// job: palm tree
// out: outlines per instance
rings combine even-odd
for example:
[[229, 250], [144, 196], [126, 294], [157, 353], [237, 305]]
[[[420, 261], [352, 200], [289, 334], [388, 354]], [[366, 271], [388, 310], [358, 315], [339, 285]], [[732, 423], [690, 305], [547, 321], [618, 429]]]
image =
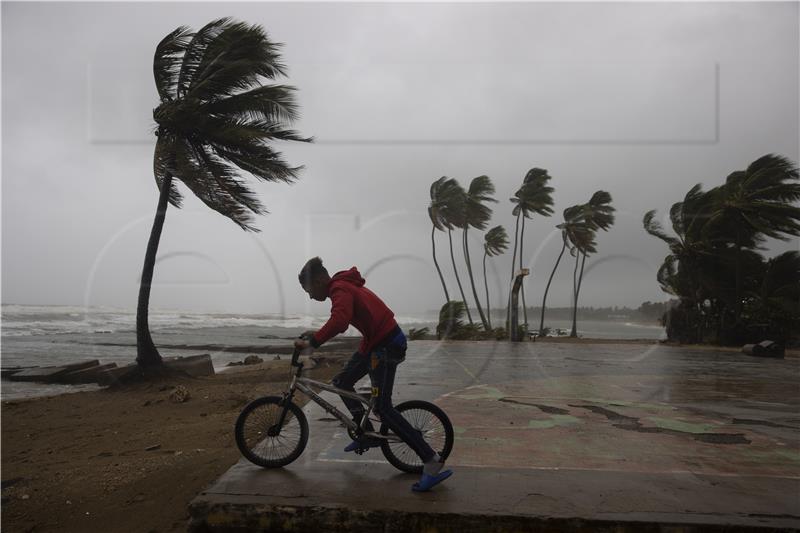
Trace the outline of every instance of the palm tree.
[[800, 207], [790, 205], [800, 199], [800, 188], [798, 168], [786, 158], [772, 154], [768, 154], [751, 163], [746, 170], [731, 173], [723, 186], [716, 189], [713, 213], [707, 224], [709, 230], [724, 228], [731, 228], [735, 252], [735, 300], [734, 315], [737, 323], [741, 315], [743, 290], [742, 261], [742, 249], [748, 247], [749, 240], [759, 244], [767, 237], [788, 241], [785, 235], [800, 236]]
[[577, 337], [577, 331], [576, 327], [577, 317], [578, 289], [579, 284], [578, 271], [579, 258], [583, 257], [585, 259], [586, 254], [596, 252], [595, 231], [591, 230], [582, 217], [575, 221], [576, 227], [570, 245], [570, 254], [576, 258], [573, 274], [573, 315], [571, 337]]
[[141, 368], [157, 367], [163, 362], [150, 334], [148, 322], [149, 299], [155, 261], [168, 203], [180, 208], [182, 198], [174, 180], [179, 180], [209, 207], [229, 218], [245, 231], [259, 231], [252, 224], [251, 213], [262, 215], [265, 211], [255, 193], [239, 179], [239, 171], [245, 171], [260, 180], [290, 182], [294, 181], [302, 167], [290, 167], [268, 143], [275, 140], [312, 141], [285, 127], [298, 117], [293, 87], [279, 84], [263, 84], [262, 80], [273, 80], [287, 74], [278, 52], [280, 44], [272, 42], [261, 28], [223, 18], [213, 21], [194, 33], [187, 27], [179, 27], [160, 42], [155, 51], [153, 68], [160, 104], [153, 112], [157, 139], [154, 156], [154, 176], [160, 192], [157, 210], [146, 251], [137, 306], [137, 362]]
[[467, 301], [463, 290], [454, 256], [452, 240], [452, 231], [454, 228], [463, 229], [467, 225], [465, 203], [466, 205], [466, 192], [463, 188], [456, 180], [453, 180], [449, 186], [446, 202], [442, 209], [448, 232], [450, 254], [455, 276], [470, 325], [474, 324], [473, 322]]
[[709, 218], [712, 198], [710, 194], [702, 191], [701, 185], [697, 184], [688, 191], [683, 200], [672, 205], [669, 212], [670, 222], [675, 236], [669, 235], [655, 218], [657, 210], [652, 210], [646, 213], [643, 219], [644, 228], [647, 233], [660, 239], [668, 245], [670, 253], [665, 259], [660, 270], [659, 279], [664, 281], [662, 289], [681, 298], [691, 299], [695, 303], [702, 302], [706, 295], [703, 290], [708, 284], [702, 277], [708, 269], [700, 267], [711, 256], [711, 245], [704, 235], [709, 235], [704, 227]]
[[439, 321], [436, 329], [437, 339], [441, 339], [452, 338], [459, 335], [464, 326], [462, 321], [466, 308], [464, 302], [458, 301], [449, 301], [441, 307], [439, 315]]
[[484, 175], [474, 178], [471, 182], [465, 198], [465, 222], [463, 230], [463, 250], [473, 294], [484, 330], [488, 331], [490, 327], [482, 308], [475, 286], [468, 245], [467, 233], [470, 226], [483, 231], [491, 218], [492, 211], [485, 203], [497, 201], [490, 196], [495, 193], [495, 188], [488, 176]]
[[[525, 219], [531, 218], [534, 213], [549, 217], [553, 212], [552, 207], [553, 203], [552, 194], [554, 189], [547, 184], [551, 178], [546, 169], [532, 168], [527, 172], [522, 185], [511, 200], [515, 205], [511, 213], [516, 216], [515, 240], [514, 251], [512, 258], [511, 284], [513, 285], [514, 271], [517, 243], [518, 241], [520, 250], [519, 259], [519, 268], [523, 269], [523, 259], [524, 239]], [[525, 299], [524, 282], [521, 289], [523, 305], [524, 322], [527, 326], [527, 307]], [[510, 294], [509, 296], [509, 306], [507, 312], [507, 323], [510, 316]], [[522, 219], [521, 232], [518, 237], [520, 217]]]
[[452, 197], [457, 183], [454, 179], [444, 176], [433, 182], [430, 188], [430, 203], [428, 209], [428, 213], [432, 223], [431, 239], [432, 247], [433, 260], [441, 281], [446, 299], [446, 303], [450, 301], [449, 293], [440, 267], [436, 257], [435, 239], [434, 235], [436, 230], [443, 231], [446, 229], [452, 229], [452, 225], [447, 219], [446, 214], [448, 204], [452, 202]]
[[[606, 231], [614, 222], [615, 218], [613, 214], [616, 209], [610, 205], [612, 200], [611, 195], [605, 191], [600, 190], [595, 192], [588, 203], [583, 206], [582, 220], [586, 228], [594, 234], [599, 229]], [[577, 313], [577, 304], [583, 277], [586, 258], [589, 252], [585, 249], [581, 251], [582, 257], [581, 262], [580, 273], [574, 286], [574, 299], [573, 320], [571, 336], [577, 337], [576, 321]]]
[[728, 254], [727, 250], [714, 244], [721, 242], [723, 234], [706, 229], [715, 195], [714, 191], [704, 192], [699, 183], [688, 191], [682, 201], [674, 203], [669, 210], [669, 217], [674, 236], [667, 233], [656, 219], [656, 210], [651, 210], [644, 215], [643, 224], [647, 233], [660, 239], [668, 245], [670, 252], [664, 259], [657, 273], [657, 279], [663, 291], [679, 297], [681, 304], [680, 313], [686, 320], [686, 327], [694, 333], [684, 329], [680, 334], [683, 341], [698, 342], [702, 340], [710, 312], [705, 307], [706, 300], [721, 315], [725, 313], [721, 303], [728, 300], [724, 286], [727, 278], [724, 259]]
[[760, 264], [757, 273], [760, 282], [752, 289], [746, 292], [746, 305], [745, 312], [749, 312], [754, 322], [767, 325], [768, 331], [764, 331], [762, 338], [772, 338], [786, 343], [791, 331], [800, 331], [800, 254], [796, 251], [787, 251]]
[[544, 318], [546, 306], [546, 301], [550, 286], [555, 273], [562, 258], [565, 250], [570, 243], [574, 246], [583, 239], [579, 234], [588, 230], [580, 223], [580, 216], [583, 206], [579, 205], [575, 205], [565, 209], [563, 212], [564, 222], [555, 226], [561, 230], [562, 242], [562, 247], [556, 262], [550, 275], [544, 292], [541, 311], [539, 333], [540, 335], [544, 335]]
[[486, 318], [490, 329], [492, 329], [491, 322], [491, 308], [489, 296], [488, 285], [486, 274], [486, 261], [487, 257], [493, 257], [502, 254], [507, 250], [508, 244], [508, 237], [505, 229], [501, 226], [496, 226], [489, 230], [485, 235], [483, 265], [483, 272], [486, 295]]

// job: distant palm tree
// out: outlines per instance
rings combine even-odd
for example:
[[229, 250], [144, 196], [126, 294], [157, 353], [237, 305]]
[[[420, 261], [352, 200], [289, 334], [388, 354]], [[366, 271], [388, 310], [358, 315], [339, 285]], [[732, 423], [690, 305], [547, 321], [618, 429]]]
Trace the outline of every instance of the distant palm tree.
[[448, 191], [447, 200], [443, 208], [444, 217], [447, 222], [446, 226], [448, 231], [448, 235], [450, 254], [455, 276], [470, 325], [474, 324], [473, 323], [469, 307], [458, 272], [454, 256], [452, 240], [452, 231], [454, 228], [463, 229], [467, 225], [465, 203], [466, 205], [466, 192], [463, 188], [457, 181], [453, 180], [451, 187]]
[[751, 163], [746, 170], [733, 172], [728, 176], [725, 185], [716, 189], [713, 213], [707, 224], [707, 229], [731, 228], [735, 253], [735, 303], [734, 314], [737, 322], [741, 314], [743, 290], [742, 262], [741, 255], [742, 249], [747, 246], [747, 241], [754, 240], [756, 244], [764, 241], [765, 237], [788, 240], [785, 235], [800, 236], [800, 207], [790, 205], [800, 199], [800, 183], [798, 183], [798, 169], [789, 159], [773, 154], [768, 154]]
[[263, 85], [262, 79], [273, 80], [287, 74], [278, 52], [280, 44], [272, 42], [261, 28], [223, 18], [211, 22], [195, 33], [183, 26], [166, 36], [156, 47], [153, 66], [155, 82], [161, 103], [153, 112], [157, 139], [154, 156], [154, 174], [160, 193], [157, 211], [146, 251], [137, 307], [137, 363], [143, 368], [160, 366], [162, 360], [149, 332], [148, 317], [149, 299], [156, 256], [168, 203], [180, 208], [182, 198], [174, 180], [179, 180], [209, 207], [229, 218], [245, 231], [259, 231], [252, 224], [251, 213], [262, 215], [265, 211], [255, 193], [239, 179], [239, 171], [245, 171], [260, 180], [290, 182], [294, 181], [302, 167], [290, 167], [268, 143], [276, 140], [311, 141], [286, 127], [298, 118], [293, 86], [272, 84]]
[[582, 225], [580, 218], [582, 210], [582, 205], [575, 205], [565, 209], [563, 212], [564, 222], [555, 226], [561, 230], [562, 243], [562, 247], [556, 262], [550, 275], [544, 292], [541, 311], [539, 334], [544, 336], [544, 320], [546, 305], [546, 301], [550, 286], [555, 273], [562, 258], [565, 250], [570, 243], [575, 247], [577, 242], [582, 240], [578, 233], [589, 231]]
[[[513, 285], [517, 243], [518, 241], [520, 250], [519, 259], [519, 268], [523, 269], [523, 259], [524, 239], [525, 219], [531, 218], [534, 213], [549, 217], [553, 212], [552, 207], [553, 203], [552, 194], [554, 189], [547, 184], [551, 178], [546, 169], [532, 168], [527, 172], [522, 185], [510, 200], [515, 205], [511, 213], [516, 216], [515, 240], [514, 251], [512, 258], [512, 268], [510, 285]], [[523, 306], [524, 322], [527, 326], [527, 307], [525, 299], [524, 282], [521, 287]], [[510, 316], [510, 309], [511, 297], [509, 293], [509, 303], [507, 313], [507, 323]], [[520, 218], [522, 219], [521, 232], [518, 236]]]
[[[583, 206], [582, 220], [586, 228], [594, 234], [599, 228], [606, 232], [613, 223], [615, 219], [614, 214], [615, 209], [611, 204], [612, 199], [610, 193], [600, 190], [595, 192], [589, 202]], [[577, 303], [583, 278], [585, 261], [588, 253], [593, 253], [584, 249], [580, 250], [582, 257], [581, 262], [580, 273], [574, 286], [574, 298], [573, 321], [571, 335], [573, 337], [577, 337], [576, 319], [577, 315]]]
[[577, 331], [576, 327], [577, 317], [578, 291], [579, 284], [578, 271], [579, 261], [582, 256], [585, 259], [586, 254], [596, 252], [595, 232], [581, 218], [575, 222], [577, 227], [570, 242], [570, 253], [575, 259], [575, 266], [573, 272], [573, 313], [571, 337], [577, 337]]
[[486, 295], [486, 318], [490, 329], [492, 329], [491, 320], [491, 307], [489, 295], [488, 284], [486, 273], [486, 261], [487, 257], [493, 257], [504, 253], [508, 247], [508, 237], [505, 229], [501, 226], [496, 226], [489, 230], [485, 235], [483, 265], [483, 272]]
[[446, 303], [450, 301], [449, 293], [440, 267], [436, 258], [435, 233], [436, 230], [443, 231], [446, 229], [452, 229], [452, 225], [447, 219], [446, 213], [448, 204], [452, 202], [452, 197], [457, 183], [454, 179], [444, 176], [433, 182], [430, 188], [430, 203], [428, 209], [428, 213], [432, 223], [431, 239], [432, 247], [433, 260], [441, 281], [446, 299]]
[[670, 252], [664, 259], [657, 272], [657, 278], [662, 290], [679, 298], [684, 309], [690, 309], [693, 316], [688, 325], [694, 332], [692, 338], [695, 343], [702, 339], [705, 326], [704, 319], [707, 315], [704, 311], [704, 303], [707, 299], [714, 305], [718, 305], [717, 299], [725, 290], [715, 290], [727, 276], [721, 276], [717, 260], [729, 252], [720, 249], [715, 250], [711, 241], [717, 241], [719, 236], [716, 232], [712, 234], [705, 226], [709, 219], [713, 203], [713, 193], [702, 191], [701, 185], [697, 184], [688, 191], [682, 201], [674, 203], [669, 210], [669, 217], [674, 236], [667, 233], [656, 219], [656, 210], [651, 210], [645, 214], [643, 220], [644, 229], [647, 233], [660, 239], [668, 245]]
[[468, 245], [467, 233], [470, 226], [483, 231], [491, 218], [492, 211], [485, 203], [497, 201], [490, 196], [496, 191], [489, 177], [484, 175], [474, 178], [471, 182], [465, 198], [465, 222], [463, 230], [463, 250], [473, 294], [484, 330], [488, 331], [490, 326], [484, 313], [476, 290]]
[[436, 329], [437, 339], [443, 339], [450, 338], [458, 335], [463, 330], [464, 326], [462, 321], [466, 308], [464, 302], [458, 301], [449, 301], [441, 307], [439, 315], [439, 321]]

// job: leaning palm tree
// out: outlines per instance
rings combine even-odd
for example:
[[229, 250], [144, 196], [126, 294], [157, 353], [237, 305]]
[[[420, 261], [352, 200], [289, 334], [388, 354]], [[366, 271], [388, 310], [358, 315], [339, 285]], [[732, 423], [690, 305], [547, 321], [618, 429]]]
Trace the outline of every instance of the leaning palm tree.
[[491, 218], [492, 211], [485, 203], [497, 201], [490, 196], [496, 191], [489, 177], [484, 175], [474, 178], [471, 182], [465, 198], [465, 223], [463, 229], [463, 251], [473, 294], [480, 317], [485, 331], [489, 330], [490, 326], [484, 313], [476, 290], [468, 245], [468, 238], [467, 233], [470, 226], [483, 231]]
[[276, 140], [311, 141], [286, 127], [298, 118], [293, 86], [263, 83], [286, 75], [286, 67], [281, 63], [278, 51], [281, 45], [270, 40], [262, 28], [224, 18], [213, 21], [194, 33], [187, 27], [180, 27], [165, 37], [156, 48], [153, 66], [155, 82], [161, 102], [152, 114], [157, 125], [155, 132], [154, 175], [160, 193], [157, 210], [146, 251], [137, 306], [137, 362], [141, 368], [159, 367], [162, 360], [149, 331], [148, 317], [149, 299], [155, 261], [168, 203], [180, 208], [182, 199], [175, 182], [180, 181], [209, 207], [229, 218], [245, 231], [256, 231], [251, 214], [264, 214], [265, 210], [254, 192], [238, 177], [242, 170], [260, 180], [288, 182], [294, 181], [302, 167], [291, 167], [269, 143]]
[[570, 245], [570, 254], [575, 257], [575, 264], [573, 272], [573, 308], [572, 327], [570, 337], [577, 337], [577, 319], [578, 289], [579, 285], [578, 270], [579, 261], [581, 257], [585, 258], [587, 254], [596, 252], [595, 232], [581, 217], [576, 223], [577, 227]]
[[433, 259], [436, 268], [445, 294], [445, 301], [450, 302], [449, 293], [440, 267], [436, 257], [435, 234], [436, 230], [443, 231], [446, 229], [452, 229], [451, 223], [447, 219], [446, 214], [448, 204], [452, 202], [452, 195], [456, 189], [457, 183], [454, 179], [444, 176], [433, 182], [430, 188], [430, 203], [428, 209], [428, 213], [432, 223], [431, 239]]
[[546, 300], [548, 295], [552, 280], [563, 256], [565, 250], [570, 243], [573, 247], [583, 239], [579, 233], [588, 231], [581, 222], [582, 205], [575, 205], [564, 209], [563, 214], [564, 222], [555, 226], [560, 230], [562, 239], [562, 247], [552, 271], [550, 275], [544, 292], [542, 304], [540, 320], [539, 335], [544, 335], [544, 320], [546, 305]]
[[[583, 223], [588, 230], [594, 234], [599, 228], [606, 232], [613, 223], [615, 219], [614, 214], [615, 209], [611, 204], [612, 199], [610, 193], [600, 190], [595, 192], [588, 203], [584, 204], [582, 216]], [[584, 273], [584, 266], [588, 253], [585, 249], [580, 251], [582, 256], [581, 262], [580, 273], [574, 286], [574, 299], [573, 320], [571, 336], [576, 338], [577, 334], [576, 324], [577, 310], [577, 304]]]
[[450, 254], [455, 276], [470, 326], [473, 322], [467, 301], [460, 278], [454, 255], [452, 239], [452, 233], [453, 229], [463, 229], [467, 225], [465, 205], [466, 201], [466, 192], [460, 184], [455, 180], [453, 180], [448, 190], [447, 199], [442, 209], [446, 227], [448, 231], [448, 237]]
[[[534, 168], [527, 172], [522, 185], [510, 200], [515, 204], [512, 213], [516, 218], [515, 240], [510, 284], [513, 285], [514, 272], [516, 256], [517, 243], [519, 243], [519, 268], [523, 269], [524, 232], [525, 226], [525, 219], [531, 218], [534, 213], [549, 217], [553, 212], [552, 207], [553, 203], [552, 194], [554, 189], [547, 184], [551, 178], [546, 169]], [[523, 282], [521, 289], [524, 324], [528, 323], [524, 284]], [[509, 293], [509, 303], [507, 313], [507, 323], [510, 316], [510, 306], [511, 302]], [[520, 218], [522, 222], [520, 231]]]
[[486, 295], [486, 318], [488, 323], [489, 329], [492, 329], [491, 320], [491, 309], [486, 271], [486, 261], [487, 257], [493, 257], [504, 253], [508, 247], [508, 237], [505, 229], [501, 226], [496, 226], [489, 230], [485, 235], [484, 246], [483, 269], [483, 273]]
[[747, 241], [752, 240], [757, 244], [769, 237], [782, 240], [789, 240], [785, 235], [800, 236], [800, 207], [792, 205], [800, 199], [800, 187], [798, 169], [788, 158], [772, 154], [768, 154], [751, 163], [746, 170], [731, 173], [722, 187], [717, 188], [713, 213], [707, 224], [707, 231], [723, 227], [731, 228], [733, 244], [735, 251], [735, 321], [739, 320], [742, 308], [743, 285], [742, 266], [742, 250], [747, 247]]

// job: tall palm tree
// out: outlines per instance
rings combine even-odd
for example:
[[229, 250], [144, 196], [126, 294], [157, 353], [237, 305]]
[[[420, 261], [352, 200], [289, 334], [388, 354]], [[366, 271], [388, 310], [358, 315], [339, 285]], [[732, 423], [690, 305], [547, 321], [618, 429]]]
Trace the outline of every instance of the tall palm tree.
[[224, 18], [211, 22], [195, 33], [183, 26], [166, 36], [157, 46], [154, 57], [153, 70], [160, 103], [153, 112], [157, 138], [154, 156], [154, 176], [160, 192], [157, 210], [146, 251], [137, 306], [137, 362], [141, 368], [158, 367], [162, 360], [149, 331], [148, 317], [149, 299], [155, 261], [168, 203], [180, 208], [182, 197], [176, 186], [176, 180], [180, 181], [209, 207], [229, 218], [245, 231], [259, 231], [252, 224], [252, 214], [263, 214], [265, 210], [254, 192], [238, 177], [241, 170], [260, 180], [290, 182], [294, 181], [302, 167], [290, 167], [268, 143], [276, 140], [311, 141], [286, 127], [299, 117], [293, 87], [279, 84], [264, 84], [262, 80], [273, 80], [286, 75], [286, 67], [281, 63], [278, 51], [281, 45], [270, 40], [262, 28]]
[[489, 295], [488, 284], [486, 273], [486, 261], [487, 257], [493, 257], [504, 253], [508, 247], [508, 237], [505, 229], [501, 226], [497, 226], [490, 229], [485, 235], [484, 246], [483, 269], [483, 273], [486, 295], [486, 318], [490, 329], [492, 329], [491, 320], [491, 307]]
[[[553, 203], [552, 194], [554, 189], [547, 184], [551, 178], [546, 169], [532, 168], [527, 172], [522, 185], [511, 200], [515, 205], [511, 213], [517, 217], [517, 229], [519, 229], [520, 217], [522, 221], [519, 238], [515, 230], [515, 240], [514, 257], [512, 257], [512, 270], [510, 284], [513, 285], [514, 269], [516, 255], [517, 239], [519, 242], [520, 253], [519, 258], [519, 269], [523, 268], [524, 233], [525, 225], [525, 219], [532, 217], [534, 213], [549, 217], [553, 212], [552, 207]], [[524, 324], [528, 323], [524, 284], [521, 287], [523, 306]], [[507, 321], [510, 314], [510, 294], [509, 296], [509, 307], [507, 313]]]
[[539, 332], [540, 336], [544, 334], [544, 318], [546, 306], [546, 300], [552, 280], [563, 256], [565, 250], [570, 243], [573, 247], [583, 240], [579, 233], [588, 231], [581, 223], [580, 217], [583, 205], [575, 205], [564, 209], [563, 214], [564, 222], [555, 226], [561, 230], [562, 243], [562, 247], [552, 271], [550, 275], [544, 292], [541, 311]]
[[492, 211], [485, 203], [497, 201], [491, 195], [495, 193], [495, 188], [488, 176], [483, 175], [475, 178], [471, 182], [465, 197], [465, 222], [463, 230], [463, 251], [473, 294], [484, 330], [488, 331], [490, 327], [482, 308], [476, 289], [471, 264], [471, 260], [468, 245], [468, 238], [467, 233], [470, 226], [483, 231], [491, 218]]
[[[611, 204], [612, 199], [610, 193], [600, 190], [595, 192], [588, 203], [583, 206], [582, 220], [587, 229], [594, 234], [600, 229], [607, 231], [609, 227], [613, 224], [615, 219], [614, 214], [615, 209]], [[574, 286], [574, 299], [573, 320], [571, 336], [576, 338], [577, 334], [576, 324], [577, 320], [577, 304], [584, 273], [584, 268], [587, 255], [593, 252], [587, 252], [585, 249], [580, 251], [582, 256], [581, 262], [580, 273]]]
[[[683, 313], [690, 313], [692, 318], [685, 324], [695, 332], [683, 338], [696, 342], [702, 340], [708, 312], [704, 305], [707, 300], [712, 307], [720, 309], [728, 299], [725, 295], [726, 291], [719, 289], [727, 278], [726, 269], [720, 268], [719, 259], [728, 256], [728, 251], [714, 244], [722, 240], [722, 234], [716, 231], [712, 232], [706, 228], [712, 209], [714, 192], [705, 192], [698, 183], [688, 191], [682, 201], [674, 203], [669, 210], [670, 224], [674, 235], [669, 234], [656, 219], [656, 211], [652, 210], [646, 213], [643, 219], [644, 230], [667, 244], [670, 252], [664, 259], [657, 273], [657, 279], [663, 291], [679, 297]], [[682, 335], [689, 334], [685, 330]]]
[[436, 230], [442, 231], [453, 228], [446, 215], [448, 203], [452, 203], [452, 196], [456, 189], [457, 183], [454, 179], [444, 176], [433, 182], [430, 188], [430, 203], [428, 209], [428, 213], [432, 223], [431, 239], [433, 259], [436, 268], [446, 297], [446, 302], [450, 301], [449, 293], [440, 267], [436, 257], [435, 234]]
[[473, 323], [467, 300], [465, 296], [455, 260], [454, 255], [452, 239], [452, 233], [453, 229], [464, 229], [467, 224], [465, 207], [466, 203], [466, 192], [460, 184], [454, 179], [449, 187], [446, 202], [443, 208], [444, 217], [447, 222], [448, 237], [450, 254], [455, 276], [470, 325], [474, 324]]
[[800, 236], [800, 208], [791, 204], [800, 200], [800, 188], [798, 168], [787, 158], [773, 154], [768, 154], [751, 163], [746, 170], [733, 172], [727, 178], [724, 186], [717, 188], [713, 213], [706, 226], [710, 229], [725, 227], [732, 228], [735, 253], [735, 321], [739, 320], [742, 308], [743, 284], [742, 267], [742, 249], [747, 247], [747, 241], [763, 242], [767, 237], [788, 241], [786, 235]]
[[595, 233], [581, 216], [575, 223], [577, 227], [570, 245], [570, 254], [576, 258], [575, 265], [573, 272], [573, 310], [572, 327], [570, 337], [577, 337], [577, 315], [578, 293], [579, 282], [578, 271], [579, 261], [582, 256], [585, 259], [586, 254], [596, 252]]

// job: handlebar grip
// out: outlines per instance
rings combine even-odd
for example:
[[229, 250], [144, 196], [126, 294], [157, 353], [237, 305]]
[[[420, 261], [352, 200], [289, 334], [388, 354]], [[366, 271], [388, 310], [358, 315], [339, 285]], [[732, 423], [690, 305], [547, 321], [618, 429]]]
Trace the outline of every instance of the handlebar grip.
[[294, 348], [293, 354], [292, 355], [291, 366], [297, 366], [298, 362], [298, 360], [301, 350]]
[[[295, 347], [293, 351], [291, 363], [291, 366], [298, 366], [298, 360], [301, 352], [302, 351]], [[305, 336], [302, 335], [297, 338], [308, 341], [309, 339]]]

